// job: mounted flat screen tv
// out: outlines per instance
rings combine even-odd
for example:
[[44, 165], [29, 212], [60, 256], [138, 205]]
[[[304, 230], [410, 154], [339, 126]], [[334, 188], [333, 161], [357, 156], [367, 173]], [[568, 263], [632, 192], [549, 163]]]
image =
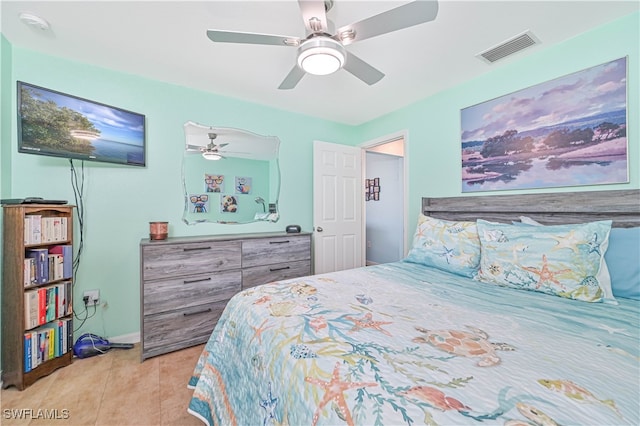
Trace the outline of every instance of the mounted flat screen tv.
[[136, 166], [145, 166], [145, 116], [140, 114], [26, 83], [17, 81], [18, 131], [18, 152], [25, 153]]

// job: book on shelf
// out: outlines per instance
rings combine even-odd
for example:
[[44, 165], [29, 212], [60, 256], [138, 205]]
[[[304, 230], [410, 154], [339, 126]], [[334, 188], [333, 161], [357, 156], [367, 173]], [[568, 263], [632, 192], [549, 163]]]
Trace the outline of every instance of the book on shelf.
[[68, 233], [68, 218], [55, 216], [51, 217], [34, 214], [24, 216], [24, 244], [35, 244], [50, 243], [60, 241], [66, 241]]
[[52, 254], [49, 250], [48, 259], [48, 273], [49, 281], [54, 281], [59, 280], [63, 278], [63, 259], [62, 255], [58, 254]]
[[24, 286], [29, 286], [37, 284], [37, 277], [35, 259], [29, 257], [24, 259], [23, 277], [24, 281]]
[[73, 330], [72, 319], [60, 319], [24, 333], [24, 371], [28, 372], [45, 362], [65, 354], [72, 348]]
[[56, 309], [57, 317], [66, 316], [66, 296], [65, 292], [66, 292], [65, 284], [63, 283], [57, 285], [56, 288], [57, 295], [56, 296], [57, 305]]
[[72, 305], [71, 301], [72, 283], [68, 281], [54, 286], [25, 291], [24, 294], [24, 301], [25, 329], [30, 329], [64, 317], [72, 313]]
[[31, 371], [32, 367], [32, 356], [31, 341], [32, 337], [31, 333], [25, 333], [24, 338], [24, 371], [27, 372]]
[[46, 323], [46, 297], [47, 293], [46, 288], [40, 288], [36, 291], [38, 291], [38, 325]]
[[26, 215], [24, 218], [24, 244], [39, 244], [42, 242], [41, 231], [41, 215], [32, 214], [34, 215]]
[[73, 273], [73, 268], [72, 270], [73, 262], [73, 254], [72, 245], [56, 245], [49, 248], [49, 254], [54, 254], [62, 256], [62, 270], [63, 268], [62, 277], [64, 279], [68, 279], [72, 277]]
[[24, 300], [25, 322], [25, 329], [30, 329], [38, 326], [40, 323], [38, 294], [38, 290], [32, 290], [24, 292]]
[[41, 249], [32, 249], [26, 250], [26, 257], [35, 259], [36, 271], [36, 281], [40, 284], [45, 283], [49, 281], [48, 270], [48, 251], [45, 247]]
[[57, 310], [56, 291], [56, 287], [50, 287], [46, 289], [46, 307], [45, 322], [49, 322], [55, 320], [57, 315], [56, 308]]

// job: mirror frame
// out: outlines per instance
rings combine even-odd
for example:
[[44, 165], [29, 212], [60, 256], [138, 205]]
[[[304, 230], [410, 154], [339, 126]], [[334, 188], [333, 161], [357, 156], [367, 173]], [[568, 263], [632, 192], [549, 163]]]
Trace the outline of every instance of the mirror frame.
[[[280, 139], [275, 136], [264, 136], [245, 130], [235, 128], [207, 126], [189, 120], [184, 124], [185, 140], [185, 148], [182, 161], [182, 182], [184, 197], [182, 221], [189, 226], [200, 223], [241, 224], [260, 222], [277, 222], [279, 218], [279, 199], [281, 183], [281, 175], [279, 163], [279, 153]], [[187, 160], [196, 156], [203, 156], [204, 152], [215, 153], [211, 156], [218, 156], [223, 158], [211, 162], [236, 160], [243, 162], [254, 160], [269, 162], [267, 171], [269, 183], [265, 193], [253, 194], [256, 210], [252, 219], [245, 218], [234, 221], [232, 216], [241, 203], [228, 210], [222, 197], [234, 197], [228, 199], [235, 200], [251, 193], [236, 189], [235, 181], [238, 176], [231, 177], [232, 182], [225, 182], [225, 186], [232, 185], [231, 191], [216, 191], [203, 177], [202, 186], [198, 191], [190, 191], [188, 187], [188, 175], [198, 172], [189, 172]], [[199, 206], [203, 209], [206, 204], [211, 207], [201, 212], [191, 211]], [[197, 219], [193, 216], [204, 212], [202, 219]], [[203, 165], [202, 176], [208, 174]], [[208, 195], [220, 195], [219, 200]], [[203, 202], [199, 199], [207, 195]], [[245, 202], [245, 208], [249, 205], [254, 206]], [[211, 198], [216, 200], [215, 205]], [[194, 196], [199, 198], [192, 200]]]

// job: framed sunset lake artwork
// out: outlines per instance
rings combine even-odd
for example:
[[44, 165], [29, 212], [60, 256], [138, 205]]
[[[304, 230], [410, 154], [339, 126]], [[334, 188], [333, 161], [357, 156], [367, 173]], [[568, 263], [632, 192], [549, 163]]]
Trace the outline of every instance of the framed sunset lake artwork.
[[462, 178], [462, 192], [492, 191], [624, 183], [628, 182], [627, 101], [627, 58], [624, 57], [484, 102], [461, 110]]

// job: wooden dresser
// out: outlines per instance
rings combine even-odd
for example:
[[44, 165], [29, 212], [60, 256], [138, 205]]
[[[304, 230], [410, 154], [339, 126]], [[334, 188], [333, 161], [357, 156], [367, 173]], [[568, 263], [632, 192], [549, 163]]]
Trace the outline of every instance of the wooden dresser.
[[264, 233], [170, 238], [162, 241], [143, 239], [140, 245], [141, 273], [141, 322], [142, 360], [165, 353], [206, 342], [229, 299], [241, 290], [273, 281], [311, 275], [311, 233], [288, 234], [280, 233]]

